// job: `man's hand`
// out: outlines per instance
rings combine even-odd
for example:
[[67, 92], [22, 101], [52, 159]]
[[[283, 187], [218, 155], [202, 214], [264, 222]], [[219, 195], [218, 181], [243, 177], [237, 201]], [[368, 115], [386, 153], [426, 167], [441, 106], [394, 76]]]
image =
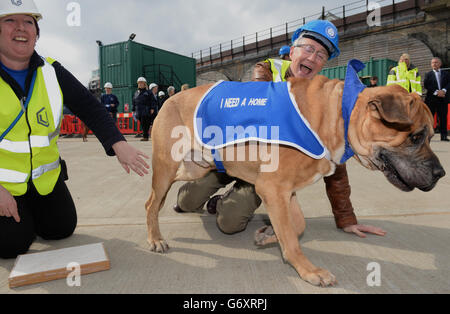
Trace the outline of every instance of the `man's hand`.
[[125, 141], [116, 142], [112, 147], [115, 152], [118, 159], [120, 163], [127, 173], [130, 173], [130, 169], [132, 170], [140, 176], [143, 176], [148, 173], [147, 169], [151, 168], [145, 161], [142, 157], [149, 159], [149, 157], [129, 144]]
[[0, 185], [0, 217], [13, 217], [18, 224], [20, 221], [20, 217], [18, 213], [18, 211], [17, 204], [13, 196], [4, 188]]
[[441, 98], [445, 97], [446, 93], [444, 90], [441, 90], [437, 91], [437, 97], [441, 97]]
[[366, 237], [365, 233], [369, 233], [381, 236], [385, 236], [386, 232], [380, 228], [368, 225], [364, 225], [356, 224], [358, 225], [353, 225], [343, 228], [344, 231], [350, 233], [354, 233], [359, 236], [359, 237], [364, 238]]

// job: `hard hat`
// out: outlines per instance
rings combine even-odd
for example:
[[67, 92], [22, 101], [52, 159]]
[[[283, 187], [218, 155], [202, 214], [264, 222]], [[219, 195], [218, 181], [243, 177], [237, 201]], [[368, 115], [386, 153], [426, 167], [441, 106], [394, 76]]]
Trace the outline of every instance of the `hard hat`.
[[338, 46], [339, 38], [338, 31], [334, 24], [328, 21], [324, 20], [315, 20], [307, 23], [295, 31], [292, 37], [293, 44], [297, 39], [302, 37], [314, 39], [320, 43], [326, 48], [330, 55], [329, 60], [330, 60], [340, 55], [340, 50]]
[[143, 77], [139, 77], [137, 81], [137, 83], [142, 82], [148, 83], [147, 82], [147, 80]]
[[5, 16], [12, 15], [20, 14], [33, 16], [38, 22], [42, 17], [37, 8], [33, 0], [12, 0], [10, 1], [0, 1], [0, 18]]
[[288, 55], [290, 54], [290, 46], [286, 46], [288, 45], [281, 47], [279, 51], [279, 56]]
[[104, 88], [111, 88], [112, 90], [113, 86], [112, 83], [108, 82], [104, 85]]
[[150, 91], [151, 90], [156, 87], [157, 87], [159, 86], [155, 83], [151, 83], [149, 87]]
[[158, 94], [158, 96], [165, 96], [165, 93], [162, 91], [161, 90]]

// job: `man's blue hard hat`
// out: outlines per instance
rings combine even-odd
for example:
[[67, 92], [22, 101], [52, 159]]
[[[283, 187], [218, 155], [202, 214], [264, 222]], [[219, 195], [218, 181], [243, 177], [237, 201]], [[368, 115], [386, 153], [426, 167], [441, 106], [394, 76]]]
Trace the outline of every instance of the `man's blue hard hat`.
[[279, 56], [288, 55], [290, 54], [290, 46], [286, 46], [288, 45], [281, 47], [279, 51]]
[[292, 41], [293, 43], [299, 38], [303, 37], [312, 39], [317, 41], [325, 47], [329, 53], [329, 60], [339, 56], [340, 52], [339, 46], [339, 38], [338, 31], [334, 24], [326, 20], [315, 20], [307, 23], [295, 31], [292, 37]]

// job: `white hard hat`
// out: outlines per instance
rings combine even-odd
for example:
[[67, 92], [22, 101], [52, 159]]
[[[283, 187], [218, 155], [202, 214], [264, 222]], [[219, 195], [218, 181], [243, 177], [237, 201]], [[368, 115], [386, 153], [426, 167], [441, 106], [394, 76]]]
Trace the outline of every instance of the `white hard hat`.
[[147, 80], [143, 77], [139, 77], [137, 81], [137, 83], [142, 82], [148, 83], [147, 82]]
[[161, 90], [158, 94], [158, 96], [165, 96], [165, 93], [162, 91]]
[[43, 17], [39, 12], [33, 0], [15, 0], [5, 1], [5, 0], [0, 2], [0, 18], [5, 16], [12, 15], [21, 14], [33, 16], [38, 22]]
[[157, 87], [159, 86], [155, 83], [151, 83], [149, 87], [150, 91], [151, 90], [156, 87]]
[[108, 82], [104, 85], [104, 88], [111, 88], [112, 90], [113, 86], [112, 83]]

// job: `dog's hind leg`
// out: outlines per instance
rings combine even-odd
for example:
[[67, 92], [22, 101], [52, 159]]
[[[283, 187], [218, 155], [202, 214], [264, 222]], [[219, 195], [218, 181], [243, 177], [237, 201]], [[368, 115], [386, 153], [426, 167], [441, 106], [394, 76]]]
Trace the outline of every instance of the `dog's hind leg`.
[[[291, 197], [289, 207], [290, 220], [296, 233], [298, 237], [303, 234], [306, 226], [304, 216], [299, 205], [295, 191]], [[272, 225], [267, 225], [260, 228], [255, 232], [255, 245], [260, 246], [264, 246], [269, 244], [278, 242], [278, 239], [273, 229]]]
[[153, 168], [152, 191], [150, 198], [146, 203], [147, 218], [148, 236], [147, 240], [150, 246], [150, 250], [162, 253], [168, 251], [169, 247], [165, 240], [162, 237], [159, 226], [159, 212], [164, 204], [166, 196], [174, 180], [176, 169], [171, 169], [160, 165]]

